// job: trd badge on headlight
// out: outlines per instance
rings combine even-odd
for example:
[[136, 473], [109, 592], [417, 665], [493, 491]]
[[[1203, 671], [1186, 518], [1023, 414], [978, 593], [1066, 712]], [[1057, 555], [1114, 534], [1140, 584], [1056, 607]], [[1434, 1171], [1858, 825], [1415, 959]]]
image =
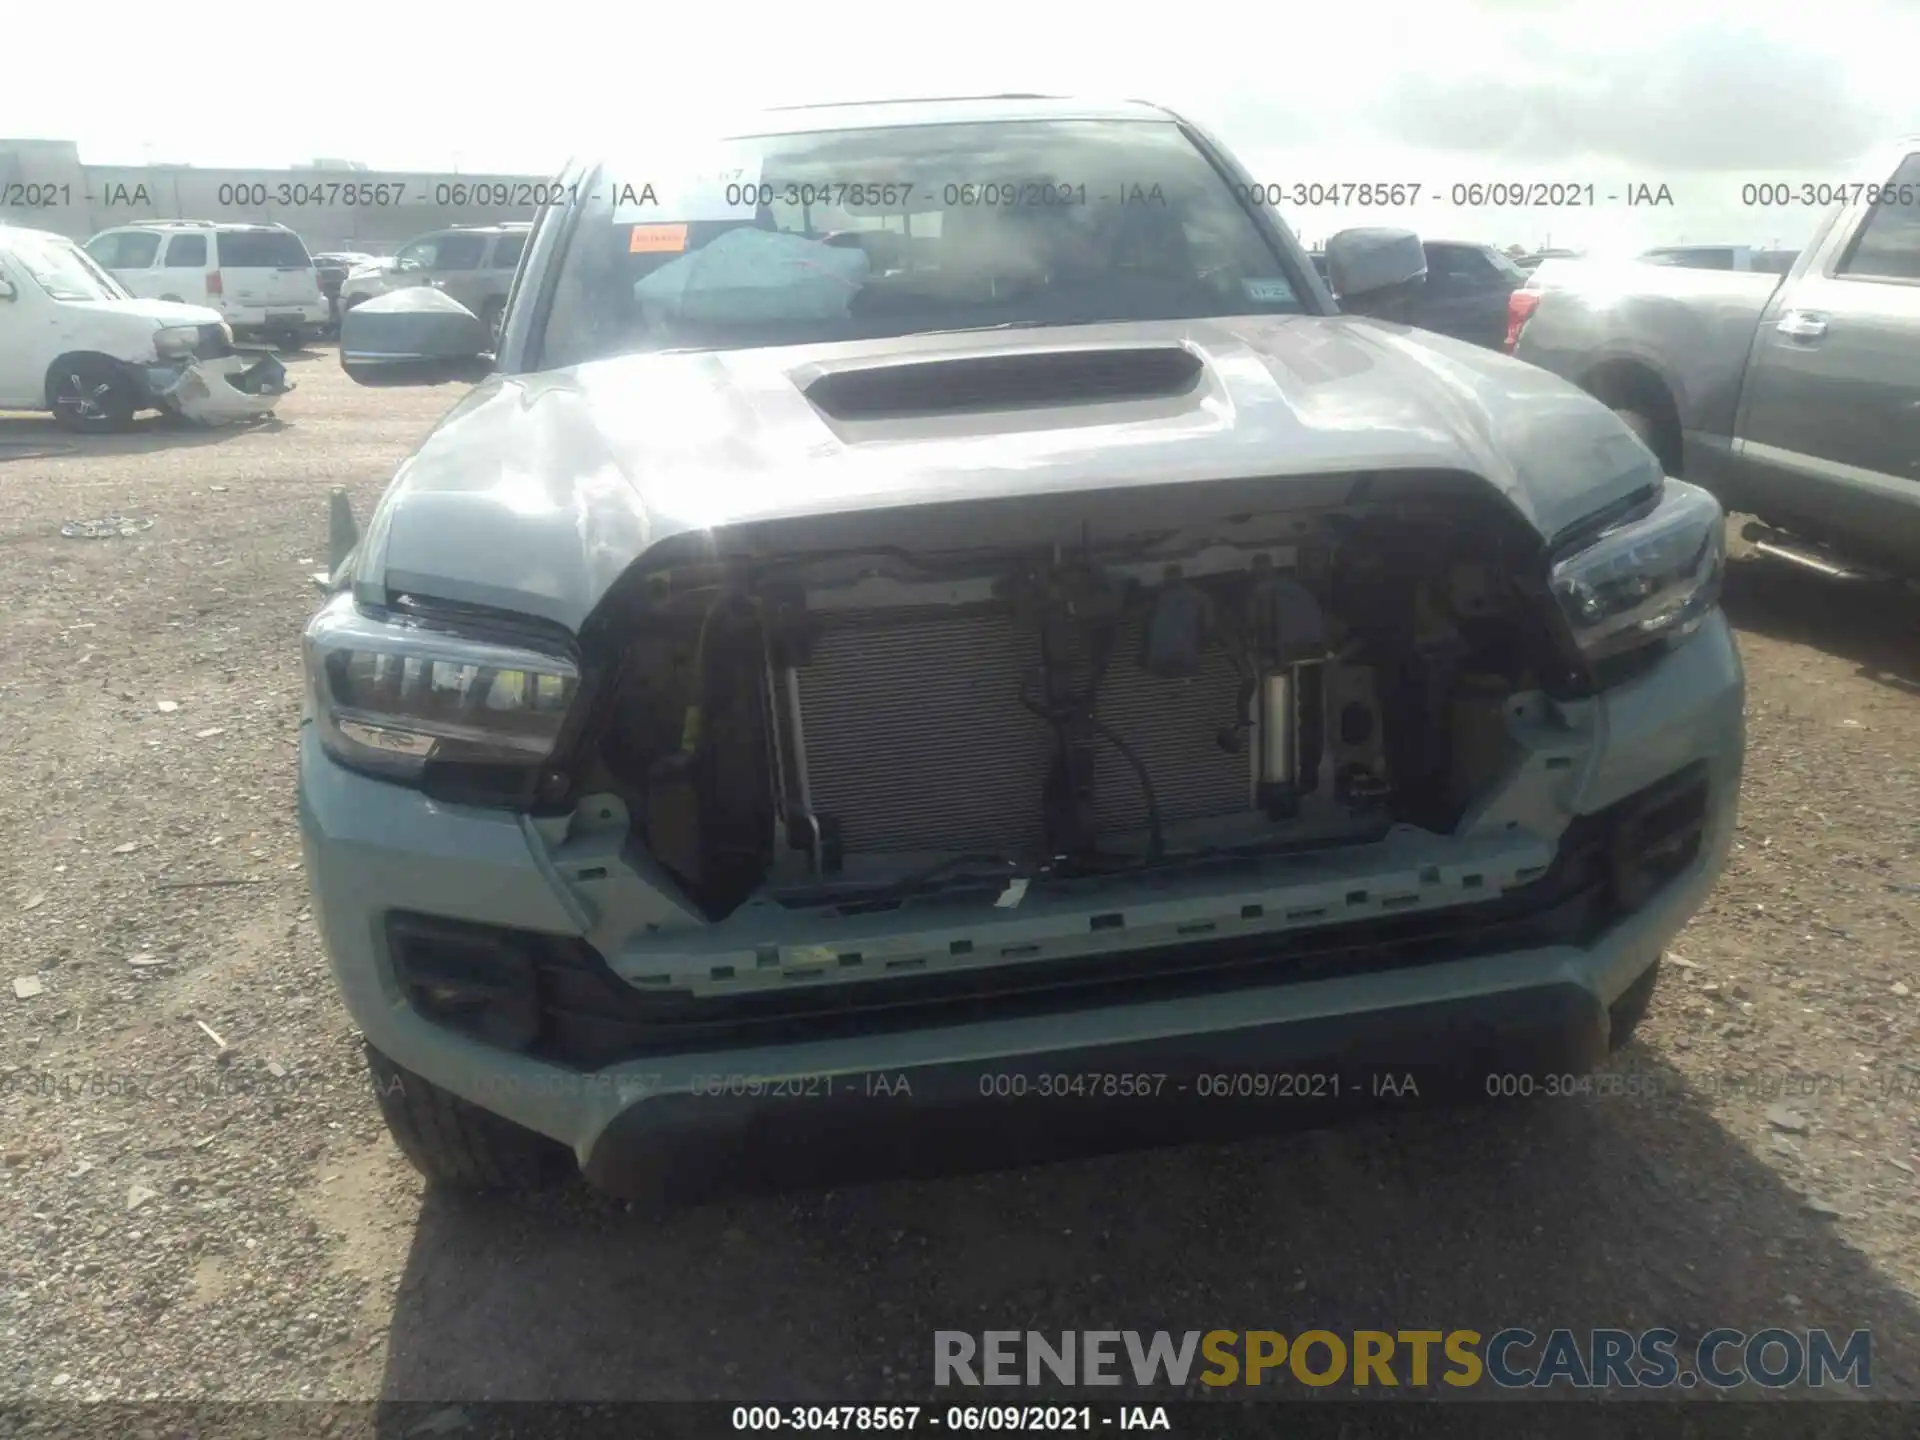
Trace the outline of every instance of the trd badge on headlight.
[[534, 767], [550, 756], [579, 684], [579, 668], [572, 655], [535, 647], [523, 638], [486, 635], [412, 615], [362, 610], [345, 592], [327, 604], [307, 627], [304, 648], [312, 711], [323, 747], [342, 764], [397, 780], [416, 780], [429, 761]]

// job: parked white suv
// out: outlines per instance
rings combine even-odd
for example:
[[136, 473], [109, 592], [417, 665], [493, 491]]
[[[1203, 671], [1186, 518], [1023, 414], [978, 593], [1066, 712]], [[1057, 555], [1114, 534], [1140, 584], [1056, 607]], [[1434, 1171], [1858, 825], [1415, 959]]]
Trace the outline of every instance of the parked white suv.
[[325, 327], [330, 315], [312, 258], [299, 235], [284, 226], [188, 221], [130, 223], [101, 232], [86, 243], [87, 253], [137, 296], [203, 305], [218, 311], [237, 335], [270, 337], [285, 348], [296, 348]]
[[0, 409], [52, 411], [62, 425], [81, 434], [119, 429], [139, 410], [165, 409], [204, 423], [220, 423], [268, 412], [286, 388], [270, 355], [248, 370], [246, 358], [231, 354], [231, 332], [219, 314], [205, 307], [132, 296], [70, 240], [55, 233], [0, 225]]

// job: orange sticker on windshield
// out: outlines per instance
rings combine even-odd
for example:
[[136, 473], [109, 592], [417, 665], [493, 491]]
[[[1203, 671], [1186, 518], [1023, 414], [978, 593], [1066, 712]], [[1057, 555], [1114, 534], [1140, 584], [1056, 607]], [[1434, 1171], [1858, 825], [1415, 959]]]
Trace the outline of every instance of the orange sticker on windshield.
[[687, 224], [679, 223], [638, 225], [633, 226], [630, 233], [629, 253], [678, 253], [686, 250]]

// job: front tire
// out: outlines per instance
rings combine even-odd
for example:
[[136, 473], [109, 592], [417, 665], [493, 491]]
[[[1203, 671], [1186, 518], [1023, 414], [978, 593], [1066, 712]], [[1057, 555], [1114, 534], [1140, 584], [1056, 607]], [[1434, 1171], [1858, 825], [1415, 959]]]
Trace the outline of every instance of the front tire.
[[498, 299], [487, 301], [478, 317], [486, 325], [493, 349], [497, 351], [499, 345], [504, 316], [504, 302]]
[[50, 369], [46, 384], [46, 399], [58, 423], [71, 432], [82, 434], [111, 433], [125, 429], [140, 406], [140, 398], [132, 379], [118, 363], [101, 356], [84, 356], [59, 360]]
[[1635, 434], [1648, 449], [1659, 455], [1660, 451], [1657, 444], [1658, 428], [1653, 417], [1639, 409], [1615, 407], [1614, 412]]
[[400, 1151], [431, 1184], [466, 1190], [528, 1192], [547, 1188], [575, 1170], [571, 1154], [558, 1143], [488, 1111], [412, 1073], [368, 1043], [365, 1054], [382, 1115]]

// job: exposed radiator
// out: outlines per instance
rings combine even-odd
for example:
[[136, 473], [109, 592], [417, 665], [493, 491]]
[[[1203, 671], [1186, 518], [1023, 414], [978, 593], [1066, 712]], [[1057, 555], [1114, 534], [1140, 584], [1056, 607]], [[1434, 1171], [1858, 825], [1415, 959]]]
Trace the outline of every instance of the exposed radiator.
[[[815, 638], [810, 663], [795, 673], [805, 775], [814, 812], [838, 820], [844, 852], [1033, 851], [1044, 843], [1043, 792], [1054, 746], [1050, 727], [1020, 704], [1021, 685], [1034, 686], [1040, 659], [1039, 636], [1007, 614], [881, 613], [839, 619]], [[1149, 771], [1164, 823], [1238, 813], [1251, 805], [1251, 759], [1221, 750], [1217, 733], [1235, 719], [1240, 677], [1224, 654], [1210, 653], [1201, 676], [1174, 682], [1149, 676], [1138, 667], [1140, 629], [1124, 627], [1101, 690], [1096, 715], [1130, 743]], [[1095, 746], [1095, 818], [1103, 834], [1145, 829], [1147, 809], [1137, 775], [1111, 745]], [[784, 703], [789, 735], [794, 734], [792, 706]]]

